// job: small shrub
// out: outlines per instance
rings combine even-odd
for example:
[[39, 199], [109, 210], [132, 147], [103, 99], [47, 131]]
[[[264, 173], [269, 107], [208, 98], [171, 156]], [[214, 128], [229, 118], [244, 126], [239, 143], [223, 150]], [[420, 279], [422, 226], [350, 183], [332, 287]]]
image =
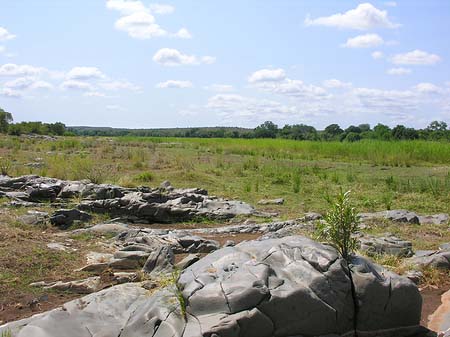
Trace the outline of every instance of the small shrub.
[[12, 337], [12, 333], [11, 330], [7, 329], [7, 330], [2, 331], [0, 337]]
[[11, 167], [11, 160], [7, 158], [0, 158], [0, 171], [1, 175], [9, 175]]
[[359, 221], [357, 213], [351, 204], [349, 199], [350, 191], [345, 192], [341, 191], [339, 195], [337, 196], [336, 201], [332, 201], [328, 196], [327, 200], [331, 207], [325, 217], [325, 221], [317, 224], [317, 236], [322, 239], [324, 239], [337, 249], [343, 258], [347, 259], [354, 252], [357, 247], [357, 241], [353, 235], [359, 230]]
[[147, 172], [143, 172], [135, 176], [135, 180], [139, 181], [140, 182], [149, 182], [154, 180], [154, 176], [153, 173], [146, 171]]

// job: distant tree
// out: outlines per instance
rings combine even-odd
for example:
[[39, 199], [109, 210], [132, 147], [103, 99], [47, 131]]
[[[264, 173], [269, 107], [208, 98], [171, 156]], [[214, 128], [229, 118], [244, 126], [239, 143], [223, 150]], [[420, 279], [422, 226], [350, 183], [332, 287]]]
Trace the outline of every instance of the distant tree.
[[278, 133], [278, 126], [272, 122], [271, 121], [267, 121], [262, 124], [254, 129], [254, 136], [257, 138], [276, 138]]
[[289, 139], [302, 140], [317, 140], [318, 136], [317, 135], [317, 131], [314, 127], [303, 124], [297, 124], [293, 125], [285, 125], [280, 131], [281, 137]]
[[359, 133], [353, 132], [349, 132], [344, 139], [344, 141], [351, 142], [355, 142], [361, 140], [361, 135]]
[[373, 130], [374, 136], [374, 138], [381, 140], [389, 140], [391, 137], [391, 130], [388, 125], [381, 124], [380, 123], [376, 125]]
[[345, 132], [340, 128], [341, 127], [337, 124], [331, 124], [326, 127], [323, 133], [323, 136], [325, 140], [330, 140], [335, 139], [343, 133]]
[[402, 125], [398, 125], [392, 129], [391, 133], [393, 138], [397, 140], [408, 140], [417, 139], [419, 135], [418, 134], [417, 130], [416, 130], [412, 128], [406, 128], [406, 127]]
[[446, 122], [442, 121], [434, 121], [430, 123], [430, 124], [427, 128], [427, 130], [434, 132], [437, 131], [446, 131], [448, 126]]
[[358, 134], [362, 132], [362, 131], [359, 127], [351, 125], [346, 129], [345, 128], [345, 133], [358, 133]]
[[362, 132], [366, 132], [371, 131], [370, 124], [359, 124], [358, 127], [361, 131]]
[[64, 135], [66, 128], [65, 124], [64, 124], [60, 122], [55, 122], [57, 123], [49, 124], [48, 126], [49, 132], [52, 134], [62, 136], [60, 135]]
[[0, 132], [2, 133], [6, 133], [8, 129], [9, 124], [13, 121], [13, 117], [12, 114], [0, 108]]

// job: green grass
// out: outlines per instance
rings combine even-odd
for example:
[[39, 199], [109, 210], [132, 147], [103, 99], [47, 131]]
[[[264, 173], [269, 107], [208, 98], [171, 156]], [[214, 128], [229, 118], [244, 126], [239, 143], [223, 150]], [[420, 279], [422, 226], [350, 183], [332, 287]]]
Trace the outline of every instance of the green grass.
[[[276, 139], [208, 139], [186, 138], [144, 138], [132, 137], [102, 138], [86, 137], [62, 138], [55, 141], [14, 137], [0, 137], [0, 157], [11, 159], [10, 171], [13, 175], [36, 174], [51, 176], [63, 179], [90, 179], [96, 182], [112, 183], [130, 187], [142, 185], [158, 186], [161, 181], [170, 180], [174, 187], [204, 187], [213, 195], [239, 199], [255, 204], [261, 199], [283, 197], [286, 201], [284, 205], [266, 207], [285, 218], [298, 216], [307, 211], [325, 211], [327, 207], [324, 196], [337, 193], [340, 189], [351, 190], [357, 208], [364, 211], [404, 208], [423, 213], [450, 212], [450, 147], [448, 143], [416, 141], [389, 142], [377, 141], [365, 141], [353, 143], [296, 141]], [[39, 157], [46, 166], [40, 168], [24, 167], [25, 163], [33, 162]]]

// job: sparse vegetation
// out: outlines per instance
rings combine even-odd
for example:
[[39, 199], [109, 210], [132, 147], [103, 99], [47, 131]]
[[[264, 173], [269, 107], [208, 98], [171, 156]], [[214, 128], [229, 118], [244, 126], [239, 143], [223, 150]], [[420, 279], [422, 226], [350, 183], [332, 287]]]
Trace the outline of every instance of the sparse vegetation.
[[343, 192], [342, 190], [334, 200], [327, 198], [331, 208], [325, 217], [325, 222], [319, 222], [317, 225], [317, 235], [320, 239], [324, 239], [336, 248], [342, 256], [342, 257], [346, 259], [357, 249], [357, 240], [353, 235], [357, 233], [359, 226], [359, 220], [355, 208], [351, 205], [349, 196], [351, 191]]

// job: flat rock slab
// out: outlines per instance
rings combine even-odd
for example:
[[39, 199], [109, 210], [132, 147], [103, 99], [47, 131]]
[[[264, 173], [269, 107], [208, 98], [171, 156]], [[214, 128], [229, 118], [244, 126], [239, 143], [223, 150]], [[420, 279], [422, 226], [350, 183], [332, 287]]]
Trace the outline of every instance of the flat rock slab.
[[423, 215], [419, 215], [413, 212], [406, 210], [390, 210], [386, 211], [382, 211], [373, 213], [361, 213], [359, 214], [361, 221], [376, 219], [385, 219], [400, 223], [417, 224], [433, 224], [437, 225], [446, 224], [449, 222], [449, 215], [447, 214]]
[[442, 302], [441, 306], [439, 306], [437, 310], [429, 317], [429, 328], [439, 333], [443, 333], [445, 337], [446, 336], [450, 336], [450, 291], [445, 292], [441, 298]]

